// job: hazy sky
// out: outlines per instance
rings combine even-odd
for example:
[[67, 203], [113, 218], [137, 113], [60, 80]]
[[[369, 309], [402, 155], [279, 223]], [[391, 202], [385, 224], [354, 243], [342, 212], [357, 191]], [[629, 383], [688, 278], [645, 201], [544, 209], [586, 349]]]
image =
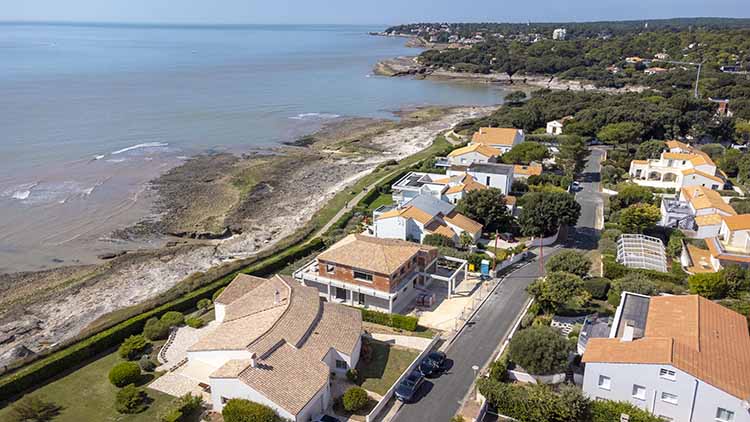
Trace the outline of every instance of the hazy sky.
[[0, 0], [0, 21], [79, 21], [124, 22], [203, 23], [363, 23], [387, 24], [423, 21], [573, 21], [705, 16], [749, 17], [748, 0], [535, 0], [528, 1], [492, 0], [274, 0], [267, 1], [251, 0]]

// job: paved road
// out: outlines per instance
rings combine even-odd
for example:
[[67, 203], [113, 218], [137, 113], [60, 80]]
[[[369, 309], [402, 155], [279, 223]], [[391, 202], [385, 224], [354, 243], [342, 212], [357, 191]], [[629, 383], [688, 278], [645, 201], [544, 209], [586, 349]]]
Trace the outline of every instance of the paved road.
[[[460, 408], [461, 402], [468, 392], [474, 380], [473, 365], [481, 367], [487, 364], [495, 351], [504, 340], [527, 302], [528, 296], [524, 289], [539, 276], [541, 270], [537, 259], [510, 274], [477, 313], [465, 330], [447, 350], [447, 355], [453, 366], [448, 372], [436, 379], [429, 379], [421, 390], [416, 402], [402, 406], [392, 420], [399, 422], [429, 421], [434, 422], [448, 421]], [[597, 222], [597, 207], [601, 205], [601, 198], [599, 192], [599, 170], [602, 152], [594, 150], [583, 174], [582, 190], [575, 196], [582, 207], [582, 213], [577, 226], [570, 231], [566, 247], [587, 248], [595, 247], [598, 236], [596, 228]], [[545, 261], [561, 249], [557, 248], [546, 248], [544, 256]]]

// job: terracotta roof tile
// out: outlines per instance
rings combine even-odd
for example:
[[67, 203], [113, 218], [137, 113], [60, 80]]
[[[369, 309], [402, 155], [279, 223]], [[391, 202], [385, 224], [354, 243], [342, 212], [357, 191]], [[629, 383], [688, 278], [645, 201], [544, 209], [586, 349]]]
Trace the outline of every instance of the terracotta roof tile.
[[685, 187], [681, 189], [683, 195], [693, 206], [697, 210], [711, 208], [715, 208], [723, 211], [731, 215], [735, 215], [736, 211], [727, 203], [722, 199], [719, 193], [711, 189], [701, 186], [693, 186], [691, 187]]
[[692, 265], [686, 268], [686, 271], [692, 274], [705, 273], [710, 273], [715, 272], [711, 263], [711, 255], [708, 250], [702, 249], [690, 244], [686, 244], [687, 250]]
[[542, 166], [538, 164], [532, 164], [528, 166], [522, 165], [514, 165], [514, 174], [523, 175], [540, 175], [543, 170]]
[[717, 176], [713, 175], [697, 170], [693, 168], [694, 169], [690, 169], [682, 170], [683, 175], [690, 175], [695, 174], [708, 178], [717, 182], [722, 183], [724, 182], [724, 180]]
[[718, 214], [711, 214], [707, 215], [696, 216], [694, 220], [697, 225], [702, 227], [707, 226], [720, 225], [722, 221], [722, 216]]
[[584, 354], [583, 362], [636, 363], [670, 364], [742, 400], [750, 396], [750, 339], [746, 317], [697, 295], [685, 296], [660, 296], [651, 298], [644, 337], [630, 342], [624, 342], [619, 339], [591, 339]]
[[264, 283], [266, 279], [261, 278], [245, 274], [238, 274], [235, 278], [216, 299], [215, 302], [223, 304], [229, 304], [241, 297], [254, 288]]
[[341, 240], [319, 255], [317, 259], [321, 260], [386, 275], [390, 275], [413, 257], [422, 251], [434, 250], [434, 247], [396, 239], [383, 239], [356, 234], [352, 234]]
[[495, 148], [479, 143], [477, 143], [454, 150], [447, 155], [450, 157], [454, 157], [466, 154], [475, 152], [482, 155], [486, 157], [495, 157], [501, 155], [502, 153], [501, 151]]
[[492, 128], [484, 127], [479, 129], [479, 131], [475, 132], [472, 138], [472, 142], [480, 144], [491, 145], [497, 145], [512, 146], [516, 136], [519, 132], [519, 129], [511, 128]]
[[479, 223], [459, 213], [454, 211], [449, 215], [444, 218], [447, 223], [457, 226], [463, 230], [473, 234], [481, 232], [483, 226]]
[[724, 216], [723, 219], [729, 229], [733, 231], [738, 230], [750, 230], [750, 214], [743, 214], [739, 215]]

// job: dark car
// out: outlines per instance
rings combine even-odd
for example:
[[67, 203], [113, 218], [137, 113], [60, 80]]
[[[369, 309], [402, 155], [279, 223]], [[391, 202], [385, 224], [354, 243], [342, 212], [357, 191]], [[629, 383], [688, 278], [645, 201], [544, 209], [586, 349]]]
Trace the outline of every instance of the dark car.
[[437, 351], [429, 353], [419, 364], [419, 369], [420, 373], [426, 377], [434, 376], [439, 374], [442, 370], [446, 357], [445, 353]]
[[417, 392], [424, 381], [424, 377], [418, 370], [414, 370], [399, 384], [395, 391], [396, 398], [401, 401], [407, 403], [414, 400]]

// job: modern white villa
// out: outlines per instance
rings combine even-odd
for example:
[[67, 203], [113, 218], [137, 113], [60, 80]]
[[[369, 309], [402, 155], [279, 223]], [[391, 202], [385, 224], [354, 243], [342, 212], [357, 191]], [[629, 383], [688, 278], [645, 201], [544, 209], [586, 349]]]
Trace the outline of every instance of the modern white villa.
[[427, 235], [434, 234], [444, 236], [452, 240], [456, 246], [460, 245], [460, 238], [465, 232], [475, 243], [481, 237], [482, 229], [481, 224], [455, 211], [455, 206], [448, 202], [437, 199], [430, 195], [420, 195], [401, 206], [387, 207], [378, 208], [373, 214], [373, 234], [378, 238], [409, 240], [422, 242]]
[[718, 171], [716, 165], [707, 154], [697, 149], [678, 141], [667, 141], [668, 151], [662, 152], [660, 159], [640, 160], [631, 161], [629, 173], [632, 181], [636, 184], [658, 188], [671, 188], [676, 190], [683, 187], [696, 186], [703, 186], [715, 190], [723, 189], [725, 181]]
[[399, 205], [403, 205], [421, 195], [429, 195], [435, 198], [455, 204], [467, 193], [474, 190], [486, 189], [487, 188], [465, 172], [460, 172], [450, 175], [432, 173], [410, 172], [396, 182], [391, 186], [392, 190], [392, 197], [395, 204]]
[[512, 184], [514, 176], [514, 165], [491, 163], [473, 163], [467, 167], [465, 166], [451, 166], [446, 173], [450, 176], [462, 176], [467, 174], [479, 183], [487, 187], [496, 188], [502, 191], [503, 195], [508, 195], [511, 191]]
[[343, 376], [347, 369], [355, 367], [360, 356], [362, 324], [360, 311], [342, 305], [321, 302], [317, 289], [301, 285], [293, 280], [278, 276], [267, 279], [239, 274], [215, 301], [217, 327], [209, 331], [188, 349], [184, 372], [198, 379], [204, 378], [204, 389], [209, 389], [214, 410], [220, 412], [229, 399], [242, 398], [266, 405], [274, 409], [282, 418], [294, 421], [306, 422], [328, 410], [332, 400], [330, 387], [331, 373]]
[[507, 128], [497, 128], [483, 127], [473, 134], [470, 145], [484, 145], [501, 151], [501, 153], [506, 153], [516, 145], [522, 143], [525, 139], [525, 135], [523, 129]]
[[722, 218], [727, 216], [736, 215], [736, 211], [722, 198], [718, 192], [702, 186], [680, 188], [678, 199], [663, 199], [661, 205], [661, 213], [662, 217], [659, 224], [665, 227], [679, 228], [689, 237], [702, 239], [717, 236], [722, 222]]
[[717, 272], [726, 266], [731, 264], [746, 267], [750, 266], [750, 214], [723, 216], [717, 236], [705, 239], [708, 249], [704, 250], [689, 244], [684, 244], [681, 258], [681, 262], [686, 271], [690, 273]]
[[750, 342], [746, 317], [698, 295], [651, 297], [623, 292], [608, 338], [592, 338], [588, 340], [582, 360], [586, 365], [582, 391], [593, 400], [602, 399], [629, 402], [666, 420], [678, 422], [750, 422]]

